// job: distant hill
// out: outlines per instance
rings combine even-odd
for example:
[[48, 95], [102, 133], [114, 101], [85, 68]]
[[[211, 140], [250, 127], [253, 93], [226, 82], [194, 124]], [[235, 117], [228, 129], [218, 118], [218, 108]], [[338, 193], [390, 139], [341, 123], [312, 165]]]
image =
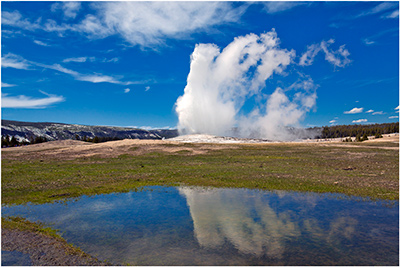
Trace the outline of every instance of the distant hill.
[[128, 139], [157, 139], [170, 138], [178, 136], [178, 130], [172, 130], [161, 129], [153, 130], [148, 130], [124, 127], [100, 126], [93, 126], [45, 122], [23, 122], [19, 121], [1, 120], [1, 133], [2, 137], [7, 135], [11, 137], [13, 136], [19, 141], [28, 141], [36, 138], [37, 137], [43, 137], [50, 141], [57, 140], [75, 139], [78, 137], [81, 141], [84, 137], [88, 138], [92, 138], [96, 137], [103, 138]]

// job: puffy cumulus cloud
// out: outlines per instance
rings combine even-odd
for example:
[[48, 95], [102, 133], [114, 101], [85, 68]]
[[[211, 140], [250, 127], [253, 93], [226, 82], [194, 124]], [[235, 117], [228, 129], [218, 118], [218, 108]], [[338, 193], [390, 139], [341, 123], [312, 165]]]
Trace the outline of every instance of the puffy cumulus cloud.
[[366, 119], [360, 119], [356, 120], [353, 120], [352, 123], [363, 123], [369, 121]]
[[127, 87], [125, 90], [124, 88], [124, 93], [129, 93], [130, 91], [129, 87], [128, 89]]
[[59, 96], [47, 94], [43, 92], [42, 93], [48, 96], [44, 98], [34, 98], [27, 96], [23, 95], [15, 96], [10, 96], [7, 94], [2, 94], [1, 100], [1, 104], [2, 108], [44, 108], [49, 106], [53, 104], [65, 101], [65, 99], [63, 96]]
[[367, 111], [365, 112], [367, 113], [373, 113], [375, 111], [371, 109]]
[[[302, 78], [287, 88], [278, 88], [265, 94], [265, 81], [275, 75], [282, 74], [287, 66], [291, 64], [295, 55], [295, 51], [280, 48], [277, 33], [273, 30], [260, 35], [251, 34], [235, 38], [233, 42], [221, 51], [215, 44], [198, 44], [191, 56], [190, 72], [187, 79], [187, 84], [184, 90], [184, 95], [180, 96], [176, 103], [176, 110], [179, 120], [178, 127], [182, 133], [203, 133], [219, 135], [235, 134], [243, 137], [250, 137], [274, 139], [293, 139], [297, 137], [286, 130], [287, 126], [297, 126], [299, 122], [316, 104], [316, 87], [311, 78]], [[260, 104], [247, 114], [243, 114], [242, 108], [246, 101], [256, 94]], [[231, 131], [236, 127], [235, 133]]]
[[352, 61], [348, 58], [350, 54], [345, 47], [345, 45], [341, 45], [337, 51], [330, 49], [330, 45], [334, 43], [334, 39], [331, 39], [327, 41], [323, 41], [318, 44], [313, 44], [307, 47], [307, 51], [300, 57], [299, 65], [304, 66], [308, 66], [312, 64], [315, 58], [321, 51], [325, 53], [325, 60], [326, 60], [336, 67], [344, 67]]
[[354, 108], [348, 111], [345, 111], [344, 114], [355, 114], [362, 113], [364, 108]]

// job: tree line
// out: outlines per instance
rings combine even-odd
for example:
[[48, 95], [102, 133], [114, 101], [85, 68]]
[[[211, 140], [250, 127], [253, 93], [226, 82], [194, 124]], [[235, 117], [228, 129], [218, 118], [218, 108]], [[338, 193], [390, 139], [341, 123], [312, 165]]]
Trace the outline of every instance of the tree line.
[[96, 136], [92, 137], [88, 137], [85, 135], [82, 137], [80, 137], [77, 133], [75, 136], [75, 140], [88, 142], [97, 143], [105, 142], [110, 141], [122, 140], [121, 138], [115, 137], [102, 137]]
[[36, 144], [46, 142], [49, 140], [46, 138], [41, 136], [31, 137], [30, 136], [29, 141], [25, 140], [19, 141], [18, 140], [15, 136], [9, 137], [11, 136], [7, 135], [1, 137], [1, 146], [4, 147], [12, 147], [25, 145], [32, 144]]
[[382, 134], [399, 133], [399, 122], [394, 123], [384, 123], [380, 124], [360, 125], [343, 125], [327, 126], [323, 127], [321, 135], [316, 138], [324, 138], [322, 139], [331, 138], [357, 137], [356, 138], [357, 141], [364, 141], [363, 138], [369, 136], [374, 136], [377, 138], [382, 137]]

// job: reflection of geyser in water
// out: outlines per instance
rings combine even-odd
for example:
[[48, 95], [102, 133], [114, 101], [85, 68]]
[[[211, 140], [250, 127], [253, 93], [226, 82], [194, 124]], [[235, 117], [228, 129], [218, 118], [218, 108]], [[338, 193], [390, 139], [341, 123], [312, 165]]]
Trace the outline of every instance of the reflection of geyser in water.
[[[195, 236], [201, 246], [209, 248], [217, 248], [227, 241], [242, 253], [253, 254], [257, 256], [267, 256], [273, 258], [281, 259], [285, 250], [285, 242], [299, 237], [306, 232], [310, 235], [324, 243], [340, 243], [344, 239], [351, 240], [357, 221], [349, 217], [339, 217], [332, 221], [328, 230], [320, 228], [319, 223], [313, 219], [307, 219], [303, 221], [293, 218], [290, 209], [279, 212], [273, 209], [266, 195], [249, 191], [250, 197], [243, 198], [242, 190], [222, 189], [195, 190], [188, 188], [180, 187], [179, 192], [186, 197], [194, 225]], [[306, 197], [302, 203], [312, 201]]]
[[254, 195], [254, 198], [242, 198], [240, 191], [228, 191], [221, 189], [217, 191], [213, 190], [198, 191], [187, 188], [179, 188], [180, 193], [187, 197], [187, 201], [194, 224], [194, 229], [197, 240], [203, 246], [213, 248], [223, 245], [226, 238], [241, 252], [254, 254], [258, 256], [265, 254], [271, 257], [281, 257], [284, 250], [283, 240], [288, 237], [295, 237], [300, 235], [300, 231], [297, 224], [293, 223], [290, 219], [289, 213], [285, 212], [278, 214], [264, 201], [258, 196]]

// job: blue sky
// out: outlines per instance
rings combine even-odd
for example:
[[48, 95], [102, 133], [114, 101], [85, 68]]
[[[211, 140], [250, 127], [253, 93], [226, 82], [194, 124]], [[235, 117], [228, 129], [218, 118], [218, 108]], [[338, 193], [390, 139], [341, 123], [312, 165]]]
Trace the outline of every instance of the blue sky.
[[[310, 102], [297, 109], [302, 112], [293, 124], [306, 127], [341, 124], [397, 122], [399, 112], [399, 2], [38, 2], [1, 2], [2, 21], [1, 49], [2, 63], [1, 77], [2, 87], [2, 119], [26, 121], [40, 121], [98, 125], [129, 126], [156, 128], [168, 127], [175, 128], [179, 122], [175, 104], [178, 98], [183, 95], [191, 68], [191, 56], [197, 44], [213, 44], [221, 51], [240, 36], [260, 35], [274, 32], [278, 41], [274, 51], [290, 52], [290, 63], [284, 63], [282, 72], [275, 70], [255, 94], [241, 95], [245, 100], [236, 110], [236, 116], [251, 113], [260, 99], [269, 100], [278, 87], [291, 99], [295, 99], [299, 84], [312, 83], [313, 92], [307, 98]], [[252, 74], [245, 75], [248, 79], [252, 79]]]

